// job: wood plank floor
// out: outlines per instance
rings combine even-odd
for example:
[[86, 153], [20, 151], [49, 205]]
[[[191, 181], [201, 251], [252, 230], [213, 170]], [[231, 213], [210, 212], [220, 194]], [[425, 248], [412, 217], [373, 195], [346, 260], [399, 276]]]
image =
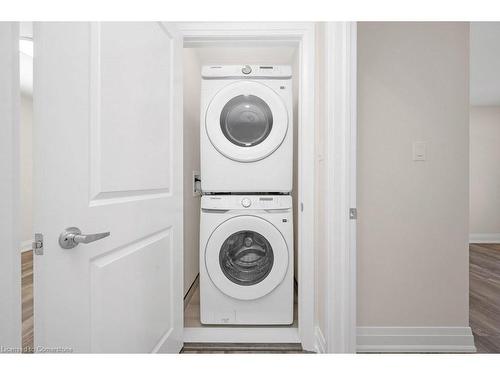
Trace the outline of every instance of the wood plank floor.
[[[470, 324], [473, 332], [478, 353], [500, 353], [500, 244], [470, 244]], [[28, 353], [33, 346], [33, 253], [29, 251], [21, 255], [22, 262], [22, 339], [23, 347]], [[257, 344], [248, 345], [242, 344], [187, 344], [183, 349], [183, 353], [294, 353], [301, 352], [301, 348], [294, 344], [261, 345]], [[195, 307], [196, 303], [196, 295], [191, 308], [187, 310], [186, 318], [188, 325], [195, 325], [196, 313]]]
[[34, 344], [33, 341], [34, 336], [33, 329], [33, 312], [34, 314], [33, 305], [33, 251], [27, 251], [22, 253], [21, 258], [22, 265], [21, 263], [22, 280], [21, 284], [22, 290], [21, 294], [22, 300], [22, 342], [23, 352], [32, 352]]
[[470, 323], [475, 339], [475, 343], [478, 353], [500, 353], [500, 244], [470, 244]]
[[278, 343], [262, 344], [254, 344], [230, 343], [226, 344], [222, 343], [185, 343], [185, 344], [180, 354], [244, 354], [255, 353], [260, 354], [264, 353], [269, 354], [298, 354], [307, 353], [302, 350], [302, 346], [299, 344]]

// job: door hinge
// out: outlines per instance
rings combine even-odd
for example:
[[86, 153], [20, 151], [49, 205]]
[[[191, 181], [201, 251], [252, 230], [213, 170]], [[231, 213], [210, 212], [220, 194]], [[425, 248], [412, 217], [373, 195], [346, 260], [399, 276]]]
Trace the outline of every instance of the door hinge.
[[43, 247], [43, 234], [41, 233], [35, 233], [35, 238], [32, 244], [32, 248], [35, 255], [43, 255], [44, 248]]
[[357, 218], [357, 208], [350, 208], [349, 211], [349, 218], [352, 220], [356, 220]]

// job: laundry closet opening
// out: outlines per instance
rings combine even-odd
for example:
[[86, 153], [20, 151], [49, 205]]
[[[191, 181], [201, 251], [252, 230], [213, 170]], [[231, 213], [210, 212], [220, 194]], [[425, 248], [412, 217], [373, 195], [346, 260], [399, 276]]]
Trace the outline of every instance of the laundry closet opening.
[[[188, 342], [299, 342], [298, 327], [298, 284], [300, 280], [298, 270], [297, 243], [298, 233], [298, 158], [297, 145], [298, 133], [299, 69], [300, 57], [298, 45], [291, 43], [276, 44], [233, 42], [231, 44], [186, 46], [183, 51], [183, 100], [184, 104], [183, 127], [184, 219], [184, 340]], [[203, 116], [199, 116], [202, 103], [202, 67], [227, 66], [238, 66], [238, 72], [247, 65], [266, 72], [281, 67], [291, 73], [290, 108], [285, 109], [290, 112], [288, 132], [292, 132], [290, 160], [292, 164], [293, 182], [291, 192], [278, 191], [240, 192], [230, 189], [220, 194], [224, 196], [232, 195], [236, 203], [247, 197], [253, 202], [265, 202], [270, 198], [288, 207], [286, 202], [291, 201], [291, 208], [288, 215], [279, 218], [280, 223], [289, 221], [293, 222], [293, 235], [288, 242], [288, 251], [293, 253], [293, 265], [288, 272], [293, 279], [293, 297], [283, 293], [273, 302], [277, 306], [288, 301], [279, 299], [293, 299], [293, 319], [287, 324], [282, 323], [272, 324], [272, 317], [269, 321], [256, 317], [256, 324], [251, 324], [252, 314], [247, 312], [245, 323], [225, 324], [203, 324], [200, 315], [200, 269], [207, 266], [200, 255], [204, 245], [203, 240], [200, 248], [200, 217], [202, 201], [197, 180], [204, 177], [201, 166], [200, 143], [200, 132], [206, 131]], [[261, 167], [263, 178], [276, 173], [287, 166], [280, 162], [275, 165]], [[273, 260], [258, 260], [265, 266], [267, 261], [273, 263], [270, 267], [278, 267], [283, 260], [275, 252]], [[256, 238], [241, 240], [261, 242], [260, 246], [265, 246], [268, 239], [259, 237], [257, 232]], [[279, 225], [276, 233], [286, 238], [286, 233], [281, 233]], [[268, 271], [262, 270], [262, 279], [265, 280]], [[226, 179], [239, 177], [227, 174]], [[279, 86], [276, 88], [285, 90], [289, 87]], [[219, 194], [211, 193], [205, 199]], [[272, 217], [264, 220], [272, 222]], [[231, 279], [231, 271], [226, 278]], [[268, 316], [274, 316], [271, 310]], [[259, 304], [258, 297], [254, 303]], [[274, 78], [275, 82], [282, 78]], [[257, 286], [264, 281], [255, 283]], [[249, 78], [254, 81], [260, 80]]]

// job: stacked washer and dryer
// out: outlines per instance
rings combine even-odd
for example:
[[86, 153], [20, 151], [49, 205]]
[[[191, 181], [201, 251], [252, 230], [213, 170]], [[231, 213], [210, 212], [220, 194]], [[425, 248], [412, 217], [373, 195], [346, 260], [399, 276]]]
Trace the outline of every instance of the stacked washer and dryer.
[[200, 133], [201, 137], [201, 189], [200, 260], [200, 315], [202, 324], [261, 325], [293, 324], [293, 214], [291, 197], [293, 168], [293, 129], [292, 72], [290, 66], [228, 65], [224, 66], [206, 66], [202, 68]]

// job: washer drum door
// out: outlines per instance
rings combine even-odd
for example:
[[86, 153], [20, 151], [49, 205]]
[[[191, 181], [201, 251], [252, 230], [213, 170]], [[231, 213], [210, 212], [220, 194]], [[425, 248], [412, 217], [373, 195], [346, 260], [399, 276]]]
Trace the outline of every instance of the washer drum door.
[[251, 162], [263, 159], [273, 153], [281, 144], [285, 138], [289, 125], [289, 116], [285, 105], [281, 97], [271, 88], [261, 83], [250, 81], [240, 81], [224, 87], [214, 96], [207, 109], [205, 120], [205, 128], [212, 145], [223, 155], [232, 160], [243, 162]]
[[283, 280], [288, 269], [289, 257], [287, 245], [282, 235], [274, 225], [258, 216], [242, 215], [229, 219], [218, 226], [207, 241], [205, 252], [205, 264], [210, 278], [219, 290], [225, 294], [235, 299], [246, 300], [258, 299], [266, 295], [276, 288]]

